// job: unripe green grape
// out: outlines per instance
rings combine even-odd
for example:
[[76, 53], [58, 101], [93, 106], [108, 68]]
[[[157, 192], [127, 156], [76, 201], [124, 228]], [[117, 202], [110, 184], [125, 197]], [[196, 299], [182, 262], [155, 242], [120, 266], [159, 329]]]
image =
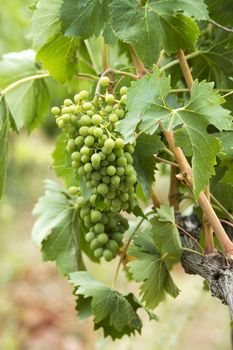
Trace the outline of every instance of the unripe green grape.
[[125, 157], [121, 156], [117, 158], [116, 162], [118, 166], [126, 167], [125, 166], [127, 165], [127, 161]]
[[92, 223], [89, 216], [85, 216], [84, 221], [84, 223], [85, 227], [90, 228], [92, 225]]
[[97, 188], [97, 192], [104, 196], [108, 193], [109, 189], [107, 185], [103, 183], [101, 184], [99, 184]]
[[108, 114], [112, 112], [113, 108], [112, 106], [108, 105], [104, 108], [104, 111]]
[[104, 146], [103, 148], [102, 146], [102, 151], [105, 155], [109, 155], [112, 151], [112, 149], [111, 148], [107, 148]]
[[84, 111], [86, 111], [91, 110], [93, 106], [91, 102], [87, 102], [83, 103], [82, 107]]
[[90, 150], [87, 146], [83, 146], [80, 150], [81, 155], [89, 155], [90, 151]]
[[97, 223], [97, 222], [101, 221], [102, 215], [100, 211], [98, 210], [92, 210], [91, 213], [91, 220], [93, 223]]
[[89, 110], [86, 112], [88, 116], [92, 117], [94, 115], [94, 111], [93, 110]]
[[102, 180], [101, 179], [101, 176], [99, 172], [97, 171], [93, 171], [95, 172], [92, 172], [91, 176], [93, 180], [98, 181]]
[[119, 118], [120, 119], [122, 119], [124, 117], [125, 113], [123, 109], [116, 109], [115, 112]]
[[84, 218], [84, 217], [88, 215], [90, 212], [90, 208], [88, 207], [84, 207], [82, 208], [81, 208], [80, 212], [80, 216], [83, 220]]
[[125, 169], [125, 174], [128, 175], [133, 175], [134, 173], [134, 169], [132, 165], [127, 165]]
[[117, 156], [113, 153], [111, 153], [107, 156], [107, 160], [111, 162], [115, 161], [116, 157]]
[[75, 169], [77, 169], [79, 165], [80, 164], [76, 161], [74, 159], [71, 163], [71, 167]]
[[74, 97], [74, 101], [77, 105], [78, 104], [80, 99], [80, 95], [78, 94], [77, 93]]
[[94, 226], [95, 232], [99, 234], [99, 233], [103, 233], [105, 228], [103, 224], [102, 223], [98, 223]]
[[60, 108], [59, 108], [55, 106], [54, 108], [53, 106], [51, 110], [52, 114], [56, 115], [60, 114]]
[[121, 176], [123, 176], [125, 172], [125, 168], [123, 167], [117, 167], [116, 170], [116, 175]]
[[80, 152], [76, 152], [78, 151], [74, 152], [71, 154], [71, 159], [78, 162], [79, 160], [80, 162], [81, 156]]
[[103, 245], [107, 243], [109, 239], [107, 235], [108, 234], [102, 233], [100, 233], [97, 237], [98, 240], [101, 245]]
[[86, 99], [88, 96], [88, 92], [86, 90], [82, 90], [79, 94], [79, 99], [82, 100]]
[[103, 167], [107, 167], [109, 164], [109, 162], [106, 158], [103, 162], [102, 160], [102, 165]]
[[118, 198], [116, 198], [112, 200], [112, 205], [115, 207], [120, 207], [121, 203], [121, 200]]
[[98, 165], [100, 163], [101, 159], [100, 155], [97, 153], [93, 154], [91, 157], [91, 161], [93, 164], [94, 165]]
[[63, 114], [62, 118], [65, 123], [68, 124], [70, 122], [71, 118], [72, 117], [68, 114]]
[[87, 174], [88, 173], [92, 172], [93, 168], [91, 164], [92, 163], [86, 163], [84, 166], [84, 170]]
[[113, 177], [112, 175], [111, 182], [114, 186], [118, 186], [120, 183], [120, 177], [116, 175], [114, 175]]
[[109, 249], [105, 249], [103, 253], [103, 255], [106, 261], [111, 261], [113, 258], [113, 254]]
[[126, 202], [129, 200], [129, 196], [128, 193], [124, 192], [125, 193], [121, 193], [120, 196], [121, 201]]
[[91, 119], [88, 115], [84, 115], [80, 118], [80, 122], [82, 126], [90, 126], [91, 124]]
[[65, 127], [65, 124], [63, 120], [59, 120], [58, 123], [58, 127], [61, 128], [61, 129]]
[[126, 181], [128, 184], [134, 185], [135, 184], [137, 180], [136, 175], [132, 174], [134, 175], [131, 175], [127, 176]]
[[78, 174], [81, 176], [83, 176], [85, 173], [83, 165], [82, 167], [81, 165], [78, 169]]
[[124, 140], [121, 138], [117, 138], [115, 141], [115, 148], [118, 149], [119, 149], [124, 147]]
[[116, 168], [113, 166], [111, 165], [107, 167], [107, 174], [111, 176], [115, 175], [116, 171]]
[[77, 116], [73, 115], [71, 115], [70, 118], [70, 122], [75, 126], [77, 124], [77, 120], [78, 120]]
[[114, 199], [116, 197], [116, 193], [112, 191], [108, 191], [110, 192], [107, 194], [107, 196], [109, 199]]
[[100, 128], [95, 128], [93, 134], [95, 137], [100, 138], [103, 134], [103, 130]]
[[94, 137], [89, 135], [89, 136], [86, 137], [84, 142], [87, 147], [91, 147], [94, 143], [95, 139], [94, 141]]
[[84, 142], [84, 137], [82, 136], [77, 136], [75, 139], [75, 144], [79, 147], [83, 146]]
[[106, 167], [102, 167], [101, 169], [100, 167], [100, 174], [103, 176], [107, 175]]
[[127, 96], [125, 95], [123, 95], [120, 100], [121, 103], [125, 105], [126, 104]]
[[112, 240], [109, 240], [106, 245], [107, 248], [112, 252], [113, 252], [113, 254], [117, 252], [118, 250], [118, 243], [117, 245], [116, 241]]
[[122, 241], [122, 234], [120, 232], [116, 232], [111, 236], [112, 240], [113, 240], [120, 244]]
[[133, 154], [131, 153], [134, 153], [134, 146], [132, 144], [128, 144], [126, 147], [126, 149], [129, 153]]
[[113, 103], [115, 99], [113, 95], [111, 94], [106, 94], [105, 98], [105, 102], [109, 104], [113, 104]]
[[103, 250], [104, 252], [103, 248], [100, 247], [94, 250], [94, 256], [97, 258], [101, 258], [103, 255]]
[[106, 139], [104, 143], [104, 147], [109, 150], [109, 149], [112, 150], [114, 148], [115, 144], [114, 140], [110, 138], [109, 138], [107, 139]]
[[127, 160], [128, 164], [133, 164], [133, 159], [130, 153], [126, 152], [125, 153], [124, 155]]
[[101, 160], [105, 160], [106, 159], [106, 155], [101, 151], [98, 153], [101, 159]]
[[85, 200], [83, 196], [79, 196], [81, 197], [78, 197], [76, 203], [77, 201], [78, 206], [81, 207], [85, 204]]
[[118, 148], [120, 149], [114, 149], [114, 152], [117, 157], [118, 155], [118, 157], [123, 155], [124, 153], [123, 148]]
[[102, 182], [106, 184], [108, 184], [112, 181], [111, 180], [110, 176], [106, 176], [108, 175], [102, 177]]
[[101, 116], [97, 114], [94, 114], [91, 119], [92, 123], [96, 125], [100, 125], [101, 124], [103, 120]]
[[69, 113], [73, 114], [77, 113], [77, 107], [73, 105], [69, 107]]
[[79, 130], [80, 135], [84, 137], [87, 136], [88, 136], [89, 132], [89, 130], [87, 126], [82, 126]]
[[94, 205], [97, 197], [95, 194], [92, 194], [90, 197], [90, 202], [93, 206]]
[[90, 247], [92, 250], [96, 250], [95, 249], [100, 247], [100, 244], [97, 238], [95, 238], [91, 241], [90, 246]]
[[73, 139], [69, 139], [71, 140], [68, 140], [66, 149], [67, 149], [68, 152], [72, 152], [75, 151], [76, 147], [75, 140]]
[[82, 155], [81, 158], [81, 162], [83, 163], [87, 163], [90, 159], [90, 155]]
[[65, 99], [64, 102], [64, 106], [68, 107], [72, 105], [73, 103], [71, 99]]
[[74, 186], [70, 186], [68, 190], [71, 195], [74, 195], [78, 193], [78, 187]]
[[120, 90], [120, 94], [121, 96], [126, 94], [128, 90], [129, 89], [125, 86], [122, 86]]
[[95, 235], [96, 236], [94, 232], [91, 231], [89, 232], [85, 235], [85, 240], [89, 243], [94, 240], [92, 239], [95, 239]]
[[109, 77], [105, 76], [103, 78], [102, 76], [99, 80], [100, 85], [104, 87], [108, 87], [110, 83], [110, 81]]
[[69, 108], [67, 107], [63, 107], [61, 110], [62, 114], [64, 115], [65, 114], [69, 114]]
[[109, 116], [109, 120], [113, 123], [117, 122], [118, 120], [118, 116], [114, 113], [115, 114], [112, 114]]

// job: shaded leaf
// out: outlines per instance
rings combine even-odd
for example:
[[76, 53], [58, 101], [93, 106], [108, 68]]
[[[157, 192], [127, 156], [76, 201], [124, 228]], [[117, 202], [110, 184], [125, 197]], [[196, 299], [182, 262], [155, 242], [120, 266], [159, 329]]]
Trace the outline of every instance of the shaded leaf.
[[7, 106], [6, 105], [3, 97], [1, 97], [0, 100], [0, 199], [2, 195], [4, 190], [4, 189], [7, 165], [8, 141], [9, 143], [9, 122]]

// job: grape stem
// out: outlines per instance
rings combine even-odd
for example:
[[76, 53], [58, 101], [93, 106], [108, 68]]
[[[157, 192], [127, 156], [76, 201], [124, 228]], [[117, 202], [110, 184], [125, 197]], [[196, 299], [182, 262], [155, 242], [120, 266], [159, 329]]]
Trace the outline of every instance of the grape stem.
[[204, 253], [204, 251], [200, 244], [199, 244], [198, 240], [196, 240], [193, 236], [180, 226], [176, 223], [177, 228], [190, 238], [192, 240], [194, 241], [192, 242], [196, 242], [195, 243], [199, 248], [202, 253]]
[[210, 197], [213, 203], [214, 202], [218, 208], [219, 209], [221, 210], [223, 214], [225, 214], [228, 219], [233, 223], [233, 217], [230, 213], [215, 197], [212, 193], [210, 193]]
[[160, 162], [167, 164], [168, 164], [174, 167], [178, 167], [179, 169], [179, 165], [178, 164], [162, 158], [156, 155], [154, 155], [154, 158]]

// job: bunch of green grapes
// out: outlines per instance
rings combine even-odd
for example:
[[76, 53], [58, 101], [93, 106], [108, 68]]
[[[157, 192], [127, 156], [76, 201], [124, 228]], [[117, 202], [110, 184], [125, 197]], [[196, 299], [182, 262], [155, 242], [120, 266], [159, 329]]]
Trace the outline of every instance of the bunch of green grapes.
[[[136, 174], [133, 165], [133, 160], [134, 144], [125, 144], [121, 135], [117, 132], [114, 124], [125, 117], [125, 105], [126, 101], [127, 87], [120, 88], [120, 100], [116, 100], [114, 95], [107, 93], [96, 98], [92, 101], [88, 101], [88, 95], [87, 91], [82, 91], [74, 96], [74, 102], [69, 99], [64, 100], [64, 104], [61, 108], [53, 107], [51, 112], [55, 115], [57, 124], [68, 136], [67, 146], [66, 146], [71, 158], [71, 165], [79, 178], [81, 177], [85, 180], [87, 187], [91, 189], [90, 203], [84, 207], [80, 213], [82, 220], [90, 223], [86, 227], [90, 230], [87, 239], [95, 253], [96, 257], [105, 256], [106, 260], [110, 260], [110, 253], [105, 252], [109, 249], [104, 245], [115, 246], [116, 249], [111, 250], [113, 257], [121, 243], [122, 237], [122, 221], [117, 214], [122, 210], [131, 211], [135, 204], [136, 198], [135, 194]], [[109, 77], [104, 77], [100, 81], [102, 86], [109, 86]], [[102, 207], [102, 212], [94, 207], [96, 201], [103, 203]], [[100, 222], [94, 222], [93, 215], [99, 215], [101, 218]], [[107, 222], [116, 222], [116, 226], [112, 226]], [[102, 244], [99, 238], [99, 234], [102, 234]], [[94, 227], [98, 224], [100, 224], [98, 230]], [[113, 241], [117, 242], [117, 247], [111, 242]], [[106, 236], [110, 237], [108, 242]]]

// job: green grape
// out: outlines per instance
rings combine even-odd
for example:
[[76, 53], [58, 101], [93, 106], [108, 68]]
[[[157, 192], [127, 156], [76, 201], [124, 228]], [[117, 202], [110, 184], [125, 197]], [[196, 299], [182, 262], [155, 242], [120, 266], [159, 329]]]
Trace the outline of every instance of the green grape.
[[112, 150], [114, 148], [115, 144], [114, 140], [110, 139], [112, 138], [107, 138], [104, 143], [104, 147], [108, 150]]
[[97, 238], [95, 238], [91, 241], [90, 246], [90, 247], [92, 250], [96, 250], [95, 249], [100, 247], [100, 244]]
[[112, 254], [111, 250], [107, 249], [105, 249], [103, 253], [103, 255], [106, 260], [107, 261], [111, 261], [113, 258], [113, 252]]
[[130, 153], [126, 152], [125, 153], [124, 155], [127, 160], [128, 164], [133, 164], [133, 159]]
[[110, 192], [107, 194], [107, 196], [109, 199], [114, 199], [116, 197], [116, 193], [112, 191], [108, 191]]
[[127, 96], [126, 95], [122, 95], [121, 100], [120, 100], [122, 104], [126, 104]]
[[88, 136], [89, 132], [89, 130], [87, 126], [82, 126], [79, 130], [80, 135], [84, 137], [87, 136]]
[[121, 156], [117, 158], [116, 162], [118, 166], [125, 167], [127, 165], [127, 161], [125, 157]]
[[95, 237], [96, 236], [94, 232], [91, 231], [89, 232], [85, 235], [85, 239], [89, 244], [92, 240], [93, 242], [93, 240]]
[[74, 97], [74, 101], [77, 105], [79, 103], [80, 99], [80, 94], [76, 94]]
[[125, 95], [127, 92], [128, 88], [126, 86], [122, 86], [120, 90], [120, 95]]
[[128, 144], [127, 146], [126, 144], [126, 149], [129, 153], [133, 154], [131, 153], [134, 153], [134, 146], [132, 144]]
[[77, 198], [77, 201], [78, 207], [82, 207], [85, 203], [85, 201], [84, 197], [81, 196]]
[[92, 163], [86, 163], [84, 166], [84, 170], [87, 174], [88, 173], [92, 172], [93, 168], [91, 164]]
[[91, 118], [87, 115], [83, 115], [80, 119], [80, 124], [83, 126], [90, 126], [91, 124]]
[[118, 120], [118, 116], [116, 114], [112, 114], [109, 116], [109, 120], [113, 123], [117, 122]]
[[121, 176], [123, 176], [125, 172], [125, 168], [123, 167], [117, 167], [116, 170], [116, 175]]
[[94, 227], [96, 233], [103, 233], [104, 232], [104, 228], [105, 228], [103, 224], [101, 223], [97, 223]]
[[101, 116], [97, 114], [95, 114], [91, 117], [93, 118], [91, 119], [93, 124], [98, 125], [100, 125], [101, 124], [103, 120]]
[[64, 106], [68, 107], [72, 105], [73, 103], [71, 99], [65, 99], [64, 102]]
[[97, 238], [99, 242], [99, 243], [103, 245], [107, 243], [109, 239], [107, 234], [103, 233], [100, 233], [97, 237]]
[[77, 136], [75, 139], [75, 144], [79, 147], [81, 147], [84, 143], [84, 137], [82, 136]]
[[94, 143], [95, 142], [94, 137], [89, 135], [89, 136], [86, 137], [84, 142], [87, 147], [91, 147]]
[[80, 216], [83, 220], [84, 218], [84, 217], [90, 213], [90, 208], [88, 207], [84, 207], [82, 208], [81, 208], [80, 212]]
[[115, 99], [113, 95], [111, 94], [106, 94], [105, 98], [105, 102], [109, 104], [113, 104], [113, 103]]
[[82, 90], [78, 95], [79, 95], [79, 99], [82, 100], [86, 99], [88, 96], [88, 92], [86, 90]]
[[126, 181], [129, 185], [130, 184], [134, 185], [136, 183], [137, 179], [136, 180], [136, 175], [132, 174], [134, 175], [131, 175], [127, 176]]
[[114, 175], [113, 177], [112, 175], [111, 181], [112, 185], [117, 186], [120, 184], [120, 177], [116, 175]]
[[87, 163], [90, 159], [90, 155], [82, 155], [81, 158], [81, 162], [83, 163]]
[[104, 146], [103, 148], [102, 146], [102, 151], [105, 155], [109, 155], [112, 151], [112, 149], [111, 148], [107, 148]]
[[71, 167], [75, 169], [77, 169], [79, 165], [80, 164], [76, 161], [74, 159], [71, 163]]
[[99, 154], [97, 153], [93, 154], [91, 157], [91, 161], [94, 166], [98, 166], [100, 164], [101, 158]]
[[62, 114], [68, 114], [69, 112], [69, 108], [67, 107], [63, 107], [61, 110]]
[[94, 115], [94, 111], [93, 110], [89, 110], [86, 112], [88, 116], [92, 117]]
[[93, 134], [95, 137], [100, 138], [103, 134], [103, 130], [100, 128], [95, 128]]
[[90, 150], [87, 146], [83, 146], [80, 150], [81, 155], [89, 155], [90, 151]]
[[80, 176], [86, 175], [85, 174], [84, 167], [82, 166], [81, 165], [78, 169], [78, 172]]
[[99, 184], [97, 188], [97, 192], [104, 196], [108, 193], [109, 189], [107, 185], [103, 183], [101, 184]]
[[121, 200], [118, 198], [116, 198], [112, 200], [112, 205], [115, 207], [120, 207], [121, 203]]
[[78, 193], [78, 187], [74, 186], [71, 186], [71, 188], [70, 186], [68, 190], [70, 194], [74, 195]]
[[116, 253], [118, 250], [118, 243], [117, 245], [116, 241], [112, 240], [109, 240], [106, 245], [106, 246], [111, 252]]
[[104, 109], [104, 111], [108, 114], [112, 112], [113, 108], [111, 105], [107, 105]]
[[72, 152], [75, 151], [76, 147], [75, 140], [71, 139], [67, 142], [67, 147], [66, 148], [68, 152]]
[[101, 221], [102, 215], [100, 211], [98, 210], [92, 210], [91, 213], [91, 221], [95, 223]]
[[113, 238], [111, 239], [115, 241], [119, 244], [123, 243], [122, 242], [122, 234], [120, 232], [115, 232], [112, 236], [111, 238]]
[[81, 156], [80, 152], [76, 152], [78, 151], [74, 152], [71, 154], [71, 159], [78, 162], [79, 160], [80, 162]]
[[60, 114], [60, 108], [56, 107], [52, 107], [51, 111], [52, 113], [52, 114], [56, 115]]
[[110, 83], [110, 81], [109, 77], [105, 76], [103, 78], [102, 76], [99, 80], [100, 85], [104, 87], [108, 87]]
[[59, 120], [58, 123], [58, 127], [62, 129], [63, 127], [64, 129], [65, 124], [63, 120]]
[[116, 158], [116, 155], [114, 153], [110, 153], [107, 157], [107, 160], [111, 162], [114, 162]]
[[103, 183], [108, 184], [112, 181], [111, 180], [110, 176], [103, 176], [102, 179]]
[[126, 202], [129, 200], [129, 196], [128, 193], [124, 192], [126, 193], [121, 193], [120, 196], [121, 201]]
[[94, 250], [94, 256], [97, 258], [101, 258], [103, 255], [103, 250], [104, 252], [103, 248], [100, 247]]
[[115, 141], [115, 148], [118, 149], [122, 148], [124, 145], [124, 140], [121, 138], [117, 138]]
[[82, 107], [84, 111], [86, 111], [91, 110], [93, 106], [91, 102], [87, 102], [83, 103]]
[[[77, 113], [77, 107], [73, 105], [69, 107], [69, 113], [73, 114]], [[77, 117], [73, 115], [72, 117]]]
[[92, 172], [92, 176], [91, 174], [92, 179], [96, 181], [100, 181], [101, 179], [101, 174], [97, 171]]
[[125, 113], [123, 109], [116, 109], [115, 112], [119, 118], [120, 119], [122, 119], [124, 117]]
[[113, 166], [111, 165], [107, 167], [107, 174], [111, 176], [115, 175], [116, 171], [116, 168]]

